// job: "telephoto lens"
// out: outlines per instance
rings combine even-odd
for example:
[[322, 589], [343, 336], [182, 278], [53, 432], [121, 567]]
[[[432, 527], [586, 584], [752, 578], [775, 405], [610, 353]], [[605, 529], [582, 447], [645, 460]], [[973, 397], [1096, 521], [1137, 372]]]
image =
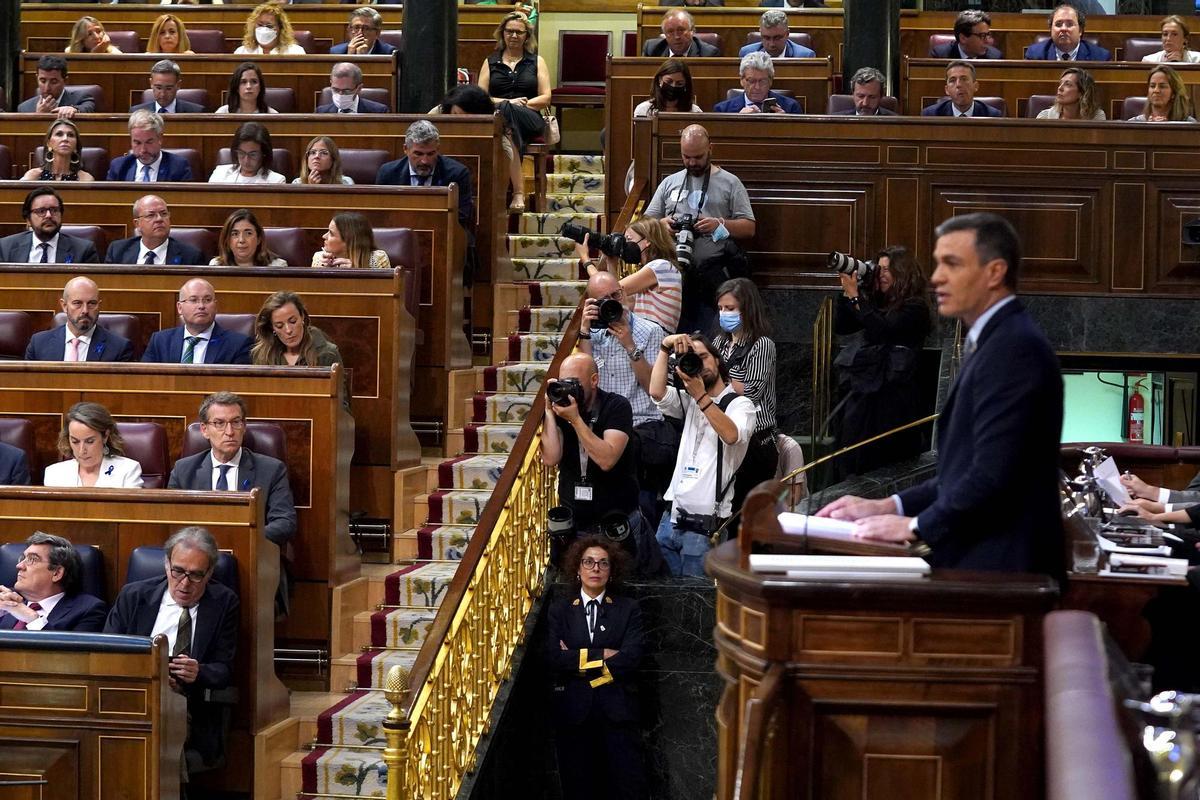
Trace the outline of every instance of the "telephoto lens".
[[835, 251], [829, 254], [827, 261], [827, 267], [847, 276], [853, 277], [860, 282], [866, 281], [871, 275], [875, 267], [873, 262], [865, 262]]
[[676, 368], [685, 375], [689, 377], [695, 377], [700, 374], [703, 367], [700, 357], [693, 351], [690, 350], [680, 355], [672, 356], [669, 360], [668, 365], [672, 374]]
[[608, 328], [611, 323], [619, 321], [623, 317], [624, 310], [620, 301], [610, 298], [605, 298], [599, 302], [598, 311], [598, 316], [590, 321], [590, 330], [604, 330]]

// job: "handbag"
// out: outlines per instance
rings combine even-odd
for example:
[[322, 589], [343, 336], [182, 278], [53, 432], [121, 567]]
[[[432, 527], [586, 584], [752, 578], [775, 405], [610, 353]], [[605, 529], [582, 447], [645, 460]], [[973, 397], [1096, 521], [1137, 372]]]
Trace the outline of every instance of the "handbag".
[[543, 118], [545, 123], [543, 137], [546, 144], [552, 146], [557, 145], [561, 139], [561, 134], [558, 121], [556, 116], [547, 110], [543, 110]]

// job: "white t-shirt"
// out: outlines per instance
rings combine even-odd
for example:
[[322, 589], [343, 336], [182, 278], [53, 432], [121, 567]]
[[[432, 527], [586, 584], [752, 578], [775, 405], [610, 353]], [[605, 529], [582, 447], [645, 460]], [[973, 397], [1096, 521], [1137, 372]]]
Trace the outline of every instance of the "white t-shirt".
[[[715, 430], [687, 392], [669, 387], [663, 400], [655, 402], [658, 408], [665, 416], [684, 417], [685, 421], [672, 480], [664, 498], [673, 502], [671, 521], [677, 520], [680, 508], [692, 514], [707, 515], [713, 512], [716, 489], [716, 457], [718, 438]], [[756, 424], [756, 412], [753, 402], [744, 396], [737, 396], [724, 412], [734, 423], [738, 431], [738, 441], [732, 445], [724, 444], [722, 451], [722, 482], [729, 485], [718, 511], [720, 517], [731, 517], [733, 491], [731, 479], [743, 460]], [[728, 385], [719, 397], [712, 398], [713, 402], [735, 391]]]
[[[230, 111], [229, 105], [222, 105], [213, 113], [220, 114], [224, 114], [235, 113]], [[280, 113], [275, 108], [268, 107], [268, 113], [273, 113], [271, 114]]]
[[[633, 114], [633, 118], [650, 117], [652, 112], [651, 101], [648, 99], [638, 104], [634, 109]], [[693, 104], [691, 108], [691, 113], [701, 113], [704, 111], [697, 105]]]
[[260, 173], [252, 177], [247, 177], [241, 174], [237, 165], [230, 164], [226, 165], [220, 165], [215, 168], [207, 182], [215, 183], [262, 184], [286, 184], [286, 176], [270, 170], [265, 177]]

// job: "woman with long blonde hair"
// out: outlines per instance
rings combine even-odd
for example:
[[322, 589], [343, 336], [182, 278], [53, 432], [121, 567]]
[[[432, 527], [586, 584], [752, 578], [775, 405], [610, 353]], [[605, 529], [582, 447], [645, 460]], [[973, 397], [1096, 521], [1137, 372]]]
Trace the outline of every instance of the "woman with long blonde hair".
[[112, 43], [102, 23], [93, 16], [83, 16], [75, 23], [72, 29], [70, 41], [64, 52], [71, 53], [122, 54], [121, 50]]
[[304, 48], [296, 43], [292, 25], [282, 6], [274, 1], [257, 5], [246, 19], [243, 44], [235, 50], [235, 54], [281, 54], [286, 55], [305, 54]]
[[162, 14], [154, 21], [147, 42], [146, 52], [151, 53], [171, 55], [188, 55], [193, 54], [185, 25], [179, 17], [173, 14]]

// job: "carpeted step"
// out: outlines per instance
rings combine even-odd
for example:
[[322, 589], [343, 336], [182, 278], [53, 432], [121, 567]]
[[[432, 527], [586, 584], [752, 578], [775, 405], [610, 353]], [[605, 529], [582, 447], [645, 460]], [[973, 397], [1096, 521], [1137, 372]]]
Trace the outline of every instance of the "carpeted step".
[[600, 154], [560, 154], [553, 157], [553, 173], [583, 173], [604, 175], [605, 169], [604, 156]]
[[580, 214], [585, 213], [601, 214], [605, 213], [605, 194], [598, 194], [549, 193], [544, 197], [546, 212], [571, 212]]
[[517, 362], [485, 367], [483, 371], [484, 391], [499, 392], [536, 393], [544, 380], [547, 368], [545, 364]]
[[508, 336], [508, 347], [507, 360], [515, 361], [551, 362], [561, 343], [562, 337], [558, 335], [532, 334], [516, 334]]
[[524, 235], [558, 236], [564, 224], [573, 223], [591, 230], [603, 232], [604, 228], [604, 222], [601, 214], [593, 213], [556, 212], [550, 213], [532, 213], [528, 212], [521, 215], [519, 222], [519, 234]]
[[357, 659], [357, 680], [360, 687], [382, 688], [386, 674], [393, 665], [398, 665], [410, 672], [417, 658], [418, 650], [372, 650], [362, 653]]
[[513, 270], [513, 280], [518, 281], [550, 282], [559, 283], [573, 283], [580, 278], [578, 259], [572, 258], [511, 258]]
[[546, 176], [546, 192], [556, 194], [605, 194], [605, 178], [604, 174], [580, 173], [551, 173]]
[[438, 465], [438, 486], [442, 489], [493, 490], [507, 461], [507, 455], [467, 455], [445, 460]]
[[472, 422], [489, 423], [494, 422], [516, 424], [523, 423], [532, 406], [534, 395], [529, 393], [504, 392], [500, 393], [486, 393], [480, 392], [473, 396], [474, 413]]
[[514, 234], [507, 237], [509, 255], [514, 259], [568, 259], [575, 260], [573, 255], [576, 242], [564, 237], [546, 235]]
[[418, 557], [423, 559], [460, 560], [475, 529], [473, 526], [442, 525], [431, 525], [420, 528], [417, 532]]
[[309, 793], [377, 797], [386, 797], [386, 784], [380, 774], [385, 772], [382, 751], [358, 750], [339, 748], [316, 748], [303, 759], [302, 766], [303, 791]]
[[544, 306], [575, 307], [586, 294], [587, 280], [547, 280], [527, 285], [531, 306]]
[[521, 425], [496, 423], [492, 424], [470, 423], [464, 429], [464, 449], [468, 452], [491, 453], [510, 453], [521, 429]]
[[461, 525], [476, 525], [490, 497], [490, 490], [478, 491], [461, 489], [443, 490], [439, 489], [427, 495], [427, 522], [431, 524], [438, 523]]
[[385, 744], [381, 722], [391, 708], [383, 692], [357, 691], [346, 695], [342, 700], [318, 715], [316, 741], [322, 745], [376, 746]]
[[408, 565], [386, 576], [384, 580], [384, 604], [420, 607], [435, 607], [440, 604], [449, 583], [458, 568], [458, 564], [450, 562], [430, 562]]
[[518, 311], [517, 330], [521, 333], [545, 333], [558, 334], [564, 332], [575, 311], [574, 307], [563, 308], [538, 306], [534, 308], [526, 307]]
[[409, 609], [386, 609], [372, 613], [370, 622], [371, 642], [372, 647], [407, 648], [418, 649], [427, 637], [432, 627], [436, 610], [431, 608], [419, 609]]

